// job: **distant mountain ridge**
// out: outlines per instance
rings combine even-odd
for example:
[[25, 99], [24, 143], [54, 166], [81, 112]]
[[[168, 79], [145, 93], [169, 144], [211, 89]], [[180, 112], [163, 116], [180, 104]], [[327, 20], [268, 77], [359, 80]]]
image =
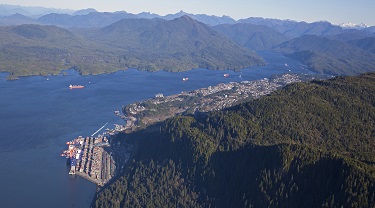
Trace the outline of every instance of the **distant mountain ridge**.
[[115, 51], [109, 49], [94, 42], [89, 41], [76, 35], [70, 31], [53, 25], [48, 26], [40, 25], [21, 25], [17, 26], [0, 27], [0, 60], [1, 66], [0, 71], [9, 72], [11, 76], [9, 78], [20, 76], [58, 74], [61, 70], [69, 68], [75, 68], [83, 74], [90, 74], [103, 73], [103, 67], [107, 72], [116, 71], [117, 63], [112, 60], [116, 60]]
[[287, 36], [292, 37], [298, 37], [304, 35], [333, 35], [338, 34], [342, 32], [342, 28], [338, 26], [332, 25], [331, 23], [324, 21], [310, 23], [304, 22], [299, 22], [291, 20], [283, 20], [275, 19], [259, 18], [249, 17], [251, 18], [242, 19], [237, 22], [244, 23], [248, 23], [258, 25], [265, 25], [270, 27]]
[[[309, 23], [290, 20], [269, 19], [257, 17], [235, 20], [227, 16], [220, 17], [203, 14], [190, 14], [183, 11], [163, 16], [146, 12], [135, 14], [128, 13], [124, 11], [112, 12], [99, 12], [91, 8], [77, 11], [72, 11], [68, 14], [50, 13], [37, 18], [18, 14], [0, 17], [0, 26], [29, 24], [52, 25], [68, 29], [77, 37], [83, 37], [84, 46], [77, 57], [83, 56], [82, 52], [87, 50], [87, 54], [92, 54], [88, 42], [93, 43], [93, 46], [101, 48], [97, 54], [84, 59], [89, 60], [105, 52], [104, 59], [99, 66], [107, 66], [111, 72], [116, 68], [121, 67], [126, 68], [130, 67], [148, 70], [158, 70], [179, 71], [199, 67], [213, 69], [239, 69], [251, 66], [264, 64], [260, 57], [251, 50], [272, 50], [283, 53], [308, 65], [311, 70], [320, 73], [326, 73], [334, 75], [351, 75], [373, 70], [374, 61], [371, 37], [375, 37], [375, 27], [368, 27], [360, 30], [343, 28], [325, 21]], [[87, 67], [82, 61], [75, 60], [75, 67], [83, 69]], [[101, 73], [96, 69], [90, 71], [82, 70], [81, 73]], [[328, 49], [323, 52], [322, 48]], [[14, 7], [24, 9], [24, 7]], [[330, 49], [325, 46], [329, 45]], [[33, 56], [30, 51], [29, 55]]]
[[[53, 9], [40, 7], [28, 7], [8, 5], [0, 5], [0, 16], [10, 17], [7, 19], [0, 19], [0, 25], [16, 25], [28, 23], [41, 24], [51, 24], [68, 28], [95, 28], [104, 27], [114, 23], [124, 18], [144, 18], [148, 19], [159, 18], [167, 20], [172, 20], [187, 15], [194, 19], [210, 26], [214, 26], [222, 24], [228, 24], [247, 23], [255, 25], [264, 25], [272, 28], [288, 37], [298, 37], [304, 35], [334, 35], [342, 33], [343, 30], [352, 29], [371, 31], [374, 33], [365, 23], [357, 24], [348, 23], [339, 25], [334, 25], [328, 22], [323, 21], [310, 23], [304, 22], [256, 17], [250, 17], [245, 19], [235, 20], [227, 15], [219, 16], [203, 14], [193, 14], [182, 11], [174, 14], [168, 14], [164, 16], [148, 12], [144, 12], [137, 14], [128, 13], [124, 11], [110, 12], [99, 12], [92, 8], [84, 9], [76, 11], [72, 10]], [[8, 19], [12, 19], [11, 15], [15, 14], [18, 13], [34, 19], [34, 22], [26, 22]]]
[[[10, 72], [12, 76], [40, 75], [57, 74], [61, 70], [69, 68], [75, 68], [82, 74], [93, 74], [106, 73], [129, 68], [153, 71], [159, 70], [176, 71], [183, 71], [195, 68], [220, 69], [239, 69], [257, 65], [264, 65], [263, 59], [252, 51], [244, 48], [229, 40], [215, 31], [210, 27], [187, 16], [183, 17], [168, 21], [160, 19], [123, 19], [109, 26], [99, 29], [80, 29], [81, 35], [77, 32], [50, 25], [27, 25], [0, 27], [0, 71]], [[89, 15], [97, 15], [92, 11]]]
[[293, 39], [282, 44], [274, 48], [274, 50], [284, 53], [288, 56], [296, 59], [309, 66], [310, 69], [316, 72], [337, 75], [352, 75], [375, 70], [375, 55], [350, 44], [344, 42], [316, 36], [309, 35]]
[[370, 52], [375, 54], [375, 37], [365, 37], [367, 38], [359, 39], [350, 41], [348, 42]]
[[[170, 14], [163, 16], [158, 15], [144, 12], [138, 14], [134, 14], [128, 13], [124, 11], [114, 12], [92, 12], [96, 14], [92, 14], [91, 12], [85, 11], [78, 14], [69, 15], [65, 14], [48, 14], [39, 18], [39, 21], [44, 24], [53, 24], [65, 27], [102, 27], [107, 26], [125, 18], [144, 18], [149, 19], [158, 18], [168, 20], [172, 20], [184, 16], [188, 16], [196, 20], [212, 26], [220, 24], [232, 24], [236, 22], [235, 20], [227, 16], [217, 17], [219, 16], [211, 16], [203, 14], [191, 14], [181, 11], [175, 14]], [[79, 15], [79, 17], [76, 16]]]
[[84, 15], [78, 15], [58, 14], [54, 13], [42, 16], [37, 20], [43, 24], [51, 24], [59, 26], [68, 28], [72, 27], [83, 28], [98, 28], [107, 26], [122, 19], [136, 18], [135, 15], [124, 12], [111, 13], [95, 12], [91, 12]]
[[183, 11], [181, 11], [175, 14], [170, 14], [163, 16], [159, 16], [160, 18], [170, 20], [184, 16], [188, 16], [196, 20], [208, 25], [213, 26], [221, 24], [233, 24], [237, 22], [232, 18], [228, 16], [225, 16], [225, 15], [221, 17], [212, 15], [200, 14], [190, 14]]
[[337, 25], [345, 29], [364, 29], [368, 27], [370, 27], [366, 24], [365, 23], [357, 24], [356, 24], [348, 22], [346, 23], [339, 24]]
[[[125, 13], [129, 14], [123, 18], [145, 18], [150, 19], [155, 18], [159, 18], [167, 20], [170, 20], [184, 16], [188, 16], [207, 25], [214, 26], [224, 24], [249, 23], [255, 25], [265, 25], [274, 29], [282, 33], [287, 36], [294, 37], [305, 35], [332, 35], [337, 34], [342, 32], [343, 29], [349, 29], [345, 27], [343, 28], [325, 21], [314, 22], [310, 23], [304, 22], [299, 22], [291, 20], [267, 19], [269, 18], [252, 17], [245, 19], [235, 20], [228, 16], [218, 16], [202, 14], [194, 14], [188, 13], [181, 11], [175, 14], [168, 14], [162, 17], [161, 15], [144, 12], [137, 14], [133, 14], [122, 11], [117, 12], [97, 12], [100, 13], [106, 13], [107, 18], [113, 18], [119, 15], [117, 13]], [[56, 15], [54, 21], [58, 20], [63, 21], [67, 16], [63, 14], [58, 14], [60, 15]], [[66, 23], [65, 27], [77, 26], [77, 22], [72, 21]], [[49, 20], [48, 16], [42, 17], [42, 23], [54, 23], [47, 20]], [[85, 16], [89, 14], [82, 13], [81, 19], [87, 19], [91, 16]], [[108, 25], [113, 23], [118, 20], [114, 20], [108, 24]], [[361, 28], [351, 28], [354, 29], [363, 29]], [[87, 27], [88, 26], [80, 25], [83, 27]]]
[[[147, 12], [142, 12], [138, 14], [132, 14], [134, 18], [146, 18], [150, 19], [155, 18], [160, 18], [170, 20], [186, 15], [190, 16], [192, 18], [211, 26], [222, 24], [249, 23], [253, 24], [264, 25], [274, 27], [278, 26], [278, 28], [273, 28], [284, 34], [285, 30], [280, 25], [289, 27], [296, 24], [300, 26], [297, 27], [303, 27], [304, 24], [314, 24], [312, 23], [300, 22], [292, 20], [284, 20], [267, 18], [257, 17], [251, 17], [243, 19], [237, 20], [237, 21], [230, 17], [225, 15], [221, 16], [210, 15], [204, 14], [193, 14], [185, 12], [181, 10], [175, 14], [168, 14], [164, 16]], [[40, 7], [30, 7], [14, 5], [0, 4], [0, 16], [10, 16], [17, 13], [22, 14], [26, 16], [34, 18], [39, 17], [53, 13], [60, 14], [67, 14], [72, 16], [81, 15], [87, 15], [93, 12], [103, 13], [112, 14], [116, 16], [117, 13], [128, 13], [124, 11], [108, 12], [99, 12], [92, 8], [83, 9], [79, 10], [59, 9]], [[365, 29], [369, 26], [364, 23], [359, 24], [347, 23], [343, 23], [336, 26], [345, 29]], [[119, 20], [115, 20], [108, 24], [109, 25]], [[305, 33], [305, 35], [311, 34], [312, 35], [317, 35], [310, 33]], [[293, 37], [294, 34], [288, 34]], [[70, 27], [72, 23], [71, 23], [67, 26]], [[64, 15], [60, 16], [64, 19]], [[56, 16], [54, 21], [57, 21]], [[46, 21], [46, 18], [43, 20]]]
[[92, 12], [98, 12], [98, 11], [92, 8], [87, 8], [89, 9], [84, 9], [76, 11], [71, 15], [86, 15]]
[[38, 24], [38, 21], [32, 18], [26, 16], [22, 14], [17, 13], [9, 16], [1, 17], [0, 18], [0, 26], [16, 25], [29, 24]]
[[375, 26], [370, 26], [372, 27], [368, 27], [364, 29], [362, 30], [365, 31], [375, 36]]
[[364, 30], [350, 29], [346, 29], [348, 30], [343, 30], [343, 32], [339, 34], [323, 36], [321, 37], [325, 37], [330, 39], [339, 40], [344, 42], [353, 41], [351, 40], [356, 40], [372, 36], [370, 33]]
[[275, 46], [276, 46], [290, 39], [284, 35], [277, 31], [267, 26], [261, 25], [255, 25], [243, 23], [239, 23], [235, 24], [227, 24], [219, 25], [212, 27], [217, 31], [221, 33], [237, 43], [243, 46], [253, 50], [268, 50]]
[[[155, 63], [155, 67], [162, 64], [165, 69], [173, 71], [181, 67], [195, 68], [200, 67], [204, 68], [215, 69], [214, 65], [221, 66], [216, 69], [238, 69], [253, 65], [263, 65], [263, 60], [253, 52], [245, 49], [239, 46], [218, 33], [208, 26], [185, 15], [181, 17], [169, 21], [161, 19], [123, 19], [111, 25], [94, 32], [83, 34], [90, 40], [98, 42], [131, 51], [134, 56], [144, 57], [143, 59], [148, 59]], [[168, 63], [176, 63], [171, 59], [175, 59], [180, 63], [176, 65]], [[143, 56], [146, 50], [147, 56]], [[212, 57], [217, 57], [214, 61]], [[188, 67], [185, 63], [189, 63]]]
[[74, 10], [66, 9], [60, 9], [41, 7], [33, 7], [14, 5], [4, 4], [0, 4], [0, 16], [8, 16], [19, 13], [20, 14], [30, 17], [34, 17], [52, 13], [70, 14], [74, 12]]

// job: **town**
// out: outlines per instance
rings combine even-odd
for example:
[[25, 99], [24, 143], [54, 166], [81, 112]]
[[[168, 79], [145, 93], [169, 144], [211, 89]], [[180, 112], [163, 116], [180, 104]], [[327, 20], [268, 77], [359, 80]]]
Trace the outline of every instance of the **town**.
[[182, 92], [178, 94], [167, 96], [165, 96], [161, 93], [156, 94], [154, 98], [128, 105], [123, 108], [123, 111], [126, 116], [122, 116], [127, 120], [126, 131], [131, 131], [135, 129], [147, 126], [164, 120], [178, 114], [194, 114], [198, 112], [203, 113], [227, 108], [240, 103], [259, 98], [291, 83], [311, 80], [316, 79], [325, 79], [328, 77], [317, 77], [316, 75], [290, 74], [284, 74], [282, 75], [275, 75], [270, 78], [266, 78], [259, 80], [253, 81], [231, 82], [218, 84], [218, 85], [187, 92]]

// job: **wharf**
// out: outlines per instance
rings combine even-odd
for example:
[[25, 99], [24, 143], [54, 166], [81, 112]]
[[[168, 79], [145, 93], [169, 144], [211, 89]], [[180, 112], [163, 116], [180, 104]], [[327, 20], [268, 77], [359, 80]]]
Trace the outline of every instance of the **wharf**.
[[111, 154], [104, 150], [105, 147], [110, 147], [109, 142], [107, 138], [102, 136], [96, 137], [89, 137], [83, 138], [81, 136], [67, 143], [69, 145], [69, 149], [65, 151], [66, 155], [71, 161], [74, 160], [74, 162], [71, 162], [71, 169], [69, 174], [76, 174], [93, 182], [101, 186], [105, 184], [114, 176], [116, 167], [115, 162]]
[[[109, 134], [107, 132], [102, 135], [87, 137], [85, 138], [80, 136], [68, 142], [68, 150], [65, 150], [61, 156], [64, 156], [70, 160], [70, 166], [71, 166], [69, 174], [80, 176], [100, 186], [103, 186], [109, 182], [117, 173], [121, 173], [125, 163], [129, 160], [131, 151], [133, 150], [133, 145], [123, 143], [114, 137], [111, 137], [111, 146], [109, 139], [103, 135]], [[116, 125], [115, 133], [123, 127], [120, 125]]]

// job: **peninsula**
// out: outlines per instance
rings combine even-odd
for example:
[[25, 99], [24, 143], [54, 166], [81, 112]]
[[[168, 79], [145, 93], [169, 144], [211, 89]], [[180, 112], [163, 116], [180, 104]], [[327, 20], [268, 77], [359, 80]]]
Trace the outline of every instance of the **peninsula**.
[[[220, 110], [226, 108], [248, 101], [259, 98], [285, 86], [290, 83], [306, 81], [316, 79], [326, 79], [329, 77], [322, 75], [300, 74], [284, 74], [280, 75], [274, 75], [270, 78], [265, 78], [260, 80], [236, 82], [222, 83], [218, 85], [191, 91], [168, 96], [165, 96], [161, 93], [156, 94], [154, 98], [127, 105], [123, 107], [123, 113], [126, 115], [121, 117], [128, 121], [124, 127], [128, 133], [129, 132], [159, 122], [177, 115], [184, 114], [182, 115], [205, 113], [212, 111]], [[121, 116], [117, 110], [116, 114]]]
[[92, 135], [85, 138], [80, 136], [73, 140], [67, 142], [68, 149], [64, 151], [62, 155], [68, 159], [70, 166], [70, 170], [69, 174], [80, 176], [100, 186], [104, 186], [116, 176], [122, 173], [124, 166], [131, 156], [133, 149], [133, 145], [127, 143], [115, 135], [121, 132], [130, 133], [180, 114], [203, 114], [212, 111], [220, 110], [226, 108], [267, 95], [280, 88], [290, 83], [299, 82], [315, 79], [323, 79], [328, 77], [320, 75], [284, 74], [282, 75], [275, 75], [270, 78], [265, 78], [260, 80], [236, 82], [222, 83], [218, 85], [173, 95], [165, 96], [161, 93], [156, 94], [154, 98], [128, 105], [123, 108], [124, 115], [118, 111], [114, 111], [115, 115], [125, 120], [126, 124], [116, 124], [114, 129], [107, 128], [104, 133], [94, 137], [105, 125]]

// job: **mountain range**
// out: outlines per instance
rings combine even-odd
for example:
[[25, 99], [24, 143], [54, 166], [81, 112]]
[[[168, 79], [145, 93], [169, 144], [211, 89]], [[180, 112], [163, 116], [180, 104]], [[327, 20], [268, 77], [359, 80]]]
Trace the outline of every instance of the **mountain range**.
[[331, 23], [323, 21], [310, 23], [304, 22], [300, 22], [289, 20], [268, 19], [262, 18], [258, 18], [250, 17], [252, 18], [242, 19], [238, 21], [241, 23], [248, 23], [258, 25], [265, 25], [271, 27], [277, 31], [285, 35], [293, 38], [298, 37], [304, 35], [318, 35], [316, 36], [325, 35], [333, 35], [341, 33], [343, 29], [341, 27], [333, 25]]
[[356, 24], [348, 22], [346, 23], [339, 24], [337, 25], [345, 29], [362, 29], [370, 27], [364, 23], [358, 24]]
[[58, 25], [64, 27], [100, 27], [107, 26], [119, 20], [126, 18], [144, 18], [149, 19], [158, 18], [168, 20], [172, 20], [184, 16], [188, 16], [196, 20], [204, 23], [208, 25], [212, 26], [220, 24], [231, 24], [236, 22], [235, 20], [227, 16], [217, 17], [219, 16], [211, 16], [203, 14], [194, 15], [181, 11], [175, 14], [170, 14], [163, 16], [158, 15], [144, 12], [139, 14], [134, 14], [128, 13], [124, 11], [114, 12], [98, 12], [94, 11], [86, 13], [91, 10], [85, 10], [85, 12], [77, 12], [73, 14], [61, 14], [53, 13], [42, 16], [37, 20], [42, 24], [51, 24]]
[[212, 27], [214, 29], [240, 45], [253, 50], [269, 50], [278, 45], [290, 39], [283, 34], [275, 30], [270, 27], [263, 25], [257, 25], [241, 23], [235, 24], [223, 24]]
[[[97, 31], [83, 34], [87, 39], [120, 48], [129, 52], [140, 59], [147, 59], [154, 63], [156, 68], [162, 64], [164, 69], [171, 71], [181, 70], [183, 68], [194, 68], [201, 67], [211, 69], [238, 69], [253, 65], [263, 65], [262, 59], [253, 52], [245, 49], [235, 44], [208, 26], [187, 16], [183, 16], [169, 21], [156, 18], [151, 20], [147, 19], [124, 19]], [[129, 66], [131, 67], [140, 67], [137, 63], [137, 66]], [[143, 53], [147, 51], [147, 56]]]
[[33, 25], [21, 25], [17, 26], [0, 27], [0, 56], [1, 70], [9, 72], [11, 76], [39, 75], [58, 74], [62, 69], [73, 68], [81, 69], [82, 71], [87, 70], [82, 74], [94, 73], [98, 69], [105, 67], [108, 71], [114, 68], [109, 66], [110, 60], [114, 60], [113, 51], [107, 50], [103, 47], [95, 43], [86, 40], [65, 29], [55, 26]]
[[[3, 50], [2, 63], [0, 71], [6, 71], [15, 76], [41, 74], [56, 74], [58, 70], [73, 67], [83, 74], [110, 72], [131, 67], [146, 70], [157, 70], [180, 71], [199, 67], [213, 69], [238, 69], [265, 64], [254, 51], [259, 50], [272, 50], [298, 60], [306, 65], [315, 72], [336, 75], [352, 75], [374, 70], [372, 39], [375, 35], [372, 27], [361, 29], [349, 29], [340, 27], [324, 21], [311, 23], [253, 17], [237, 21], [227, 16], [218, 17], [201, 14], [195, 15], [181, 11], [177, 13], [162, 16], [145, 12], [137, 14], [128, 13], [124, 11], [116, 12], [100, 12], [90, 8], [78, 11], [42, 10], [56, 12], [37, 16], [26, 16], [18, 13], [7, 16], [0, 17], [0, 29], [4, 34], [0, 46]], [[23, 36], [32, 34], [34, 28], [36, 34], [42, 30], [51, 31], [50, 25], [54, 25], [56, 30], [69, 31], [73, 44], [63, 42], [66, 37], [61, 38], [59, 33], [46, 33], [46, 38], [28, 38]], [[0, 9], [6, 10], [5, 14], [28, 8], [5, 5], [0, 5]], [[10, 33], [15, 32], [11, 28], [28, 28], [25, 34], [18, 33], [13, 37]], [[52, 57], [54, 53], [48, 53], [49, 50], [59, 51], [58, 57]], [[40, 9], [31, 7], [31, 11]], [[41, 58], [40, 54], [44, 54], [46, 58]], [[26, 57], [25, 61], [19, 57]]]
[[[312, 35], [333, 34], [337, 33], [341, 29], [365, 29], [372, 28], [363, 23], [361, 24], [346, 23], [335, 25], [325, 21], [311, 23], [294, 21], [292, 20], [284, 20], [256, 17], [252, 17], [245, 19], [235, 20], [227, 15], [220, 16], [201, 14], [193, 14], [182, 11], [175, 14], [168, 14], [164, 16], [148, 12], [144, 12], [137, 14], [128, 13], [124, 11], [110, 12], [99, 12], [93, 8], [83, 9], [77, 11], [38, 7], [28, 7], [0, 4], [0, 17], [8, 17], [15, 14], [20, 14], [32, 18], [41, 24], [52, 24], [67, 27], [98, 27], [107, 26], [119, 20], [118, 18], [119, 14], [123, 14], [125, 18], [144, 18], [149, 19], [158, 18], [170, 20], [184, 16], [189, 16], [194, 19], [210, 26], [222, 24], [248, 23], [256, 25], [265, 25], [271, 27], [284, 34], [292, 37], [296, 37], [302, 35]], [[92, 22], [89, 26], [84, 24], [91, 18], [90, 13], [101, 13], [106, 14], [101, 17], [96, 17], [102, 20], [106, 23]], [[0, 19], [0, 24], [4, 25], [3, 19]], [[75, 16], [83, 16], [79, 18], [72, 18]], [[75, 22], [77, 21], [82, 21], [82, 24]]]
[[296, 59], [309, 66], [310, 69], [319, 73], [326, 73], [336, 75], [352, 75], [375, 70], [375, 56], [374, 54], [347, 43], [322, 37], [307, 35], [284, 42], [273, 49], [282, 52], [288, 56]]
[[349, 43], [350, 43], [357, 46], [358, 47], [368, 51], [372, 53], [375, 53], [375, 37], [365, 37], [367, 38], [358, 39], [349, 41]]
[[189, 70], [193, 68], [222, 69], [239, 69], [264, 64], [261, 58], [250, 50], [244, 48], [227, 39], [211, 28], [186, 16], [169, 21], [160, 19], [124, 19], [104, 28], [72, 31], [55, 26], [37, 25], [25, 25], [0, 27], [0, 46], [1, 70], [10, 72], [12, 76], [57, 74], [61, 69], [76, 68], [81, 74], [94, 74], [110, 72], [131, 67], [140, 69], [153, 71], [162, 69], [170, 71], [176, 71]]
[[53, 13], [63, 13], [70, 14], [74, 12], [74, 10], [64, 9], [60, 9], [41, 7], [22, 6], [16, 5], [0, 4], [0, 16], [8, 16], [13, 15], [18, 13], [19, 14], [36, 18], [46, 14]]

